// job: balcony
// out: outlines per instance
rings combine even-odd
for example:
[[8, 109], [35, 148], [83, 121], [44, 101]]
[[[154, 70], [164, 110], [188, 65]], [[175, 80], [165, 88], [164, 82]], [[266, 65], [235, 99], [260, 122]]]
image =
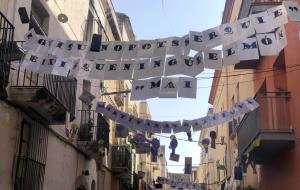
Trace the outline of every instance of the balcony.
[[119, 175], [126, 173], [130, 173], [132, 169], [132, 164], [131, 153], [128, 146], [124, 145], [120, 146], [113, 145], [115, 146], [112, 146], [112, 170], [114, 174]]
[[40, 75], [26, 70], [22, 70], [19, 66], [19, 68], [15, 68], [10, 77], [11, 78], [10, 85], [9, 101], [16, 106], [20, 107], [22, 110], [33, 117], [43, 118], [47, 124], [51, 125], [55, 125], [64, 124], [66, 121], [66, 113], [70, 112], [70, 120], [72, 121], [75, 117], [76, 91], [77, 83], [76, 79], [74, 79], [48, 74]]
[[7, 86], [9, 82], [10, 67], [11, 57], [13, 50], [13, 45], [12, 45], [14, 33], [14, 27], [0, 11], [0, 100], [5, 100], [8, 96], [6, 89]]
[[91, 158], [95, 159], [98, 163], [102, 163], [102, 158], [105, 154], [105, 150], [109, 145], [109, 133], [107, 133], [105, 129], [109, 129], [109, 125], [105, 119], [101, 114], [97, 114], [95, 110], [78, 110], [81, 114], [81, 121], [79, 130], [77, 136], [78, 136], [77, 145], [77, 146]]
[[292, 147], [295, 141], [295, 136], [294, 131], [289, 121], [289, 113], [287, 107], [288, 101], [290, 96], [288, 92], [267, 92], [269, 93], [259, 94], [256, 98], [260, 105], [258, 109], [245, 115], [237, 129], [238, 149], [239, 156], [244, 154], [251, 153], [253, 161], [257, 164], [265, 164], [267, 163], [278, 154], [281, 154]]

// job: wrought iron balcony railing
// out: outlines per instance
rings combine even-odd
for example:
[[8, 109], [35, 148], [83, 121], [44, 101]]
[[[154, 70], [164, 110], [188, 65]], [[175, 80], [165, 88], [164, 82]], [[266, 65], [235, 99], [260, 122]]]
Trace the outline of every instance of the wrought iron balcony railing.
[[119, 146], [115, 145], [111, 147], [112, 155], [112, 169], [113, 173], [119, 174], [126, 173], [130, 172], [132, 169], [132, 162], [131, 153], [128, 146], [127, 145], [123, 145]]
[[13, 50], [13, 43], [14, 31], [14, 27], [2, 13], [0, 11], [0, 100], [4, 100], [8, 97], [7, 93], [6, 88], [9, 82], [10, 67], [11, 57]]
[[72, 121], [75, 117], [76, 96], [77, 82], [76, 78], [70, 78], [48, 74], [42, 74], [34, 73], [25, 69], [25, 71], [19, 67], [12, 72], [11, 71], [10, 84], [10, 89], [9, 100], [13, 103], [25, 109], [40, 115], [46, 119], [50, 124], [63, 124], [66, 120], [66, 112], [70, 112], [70, 118]]

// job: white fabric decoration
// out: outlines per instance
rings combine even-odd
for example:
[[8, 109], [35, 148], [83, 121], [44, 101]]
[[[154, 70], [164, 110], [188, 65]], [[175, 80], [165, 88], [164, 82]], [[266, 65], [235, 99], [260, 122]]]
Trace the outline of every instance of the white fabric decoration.
[[146, 73], [148, 74], [151, 76], [145, 76], [146, 78], [151, 77], [163, 76], [165, 64], [165, 57], [163, 56], [161, 57], [159, 57], [151, 58], [150, 65], [150, 72]]
[[197, 79], [195, 78], [180, 77], [179, 79], [178, 90], [178, 97], [187, 98], [196, 98], [197, 88]]
[[204, 68], [202, 52], [199, 52], [201, 53], [197, 53], [194, 57], [192, 57], [185, 55], [183, 57], [183, 70], [181, 70], [181, 74], [183, 74], [189, 76], [194, 77], [203, 72]]
[[167, 43], [167, 39], [158, 39], [154, 41], [154, 44], [153, 57], [161, 57], [166, 55]]
[[125, 45], [125, 47], [122, 57], [123, 60], [133, 59], [137, 57], [138, 49], [138, 43], [136, 42], [126, 42]]
[[237, 35], [238, 35], [238, 31], [237, 27], [238, 23], [236, 22], [232, 22], [234, 23], [230, 23], [222, 24], [220, 27], [220, 32], [222, 36], [222, 39], [223, 45], [227, 45], [232, 43], [238, 40]]
[[133, 74], [133, 79], [138, 79], [147, 78], [144, 76], [151, 76], [150, 59], [148, 58], [146, 59], [137, 59], [135, 63]]
[[218, 70], [222, 69], [222, 64], [223, 66], [222, 59], [222, 51], [220, 50], [216, 50], [210, 49], [212, 50], [205, 50], [204, 53], [204, 67], [210, 69], [214, 69]]
[[69, 72], [72, 67], [73, 63], [72, 59], [62, 58], [64, 59], [58, 58], [55, 63], [52, 71], [52, 74], [66, 77], [67, 75], [68, 77]]
[[[113, 61], [106, 61], [106, 62], [104, 65], [103, 70], [104, 78], [102, 79], [107, 80], [116, 80], [121, 73], [123, 68], [122, 67], [121, 61], [120, 60], [117, 60]], [[100, 69], [102, 68], [97, 68]]]
[[269, 12], [265, 11], [260, 13], [250, 15], [252, 25], [253, 25], [256, 31], [256, 33], [266, 33], [272, 31], [274, 29], [273, 22], [272, 18], [271, 17], [268, 13]]
[[20, 63], [21, 67], [22, 70], [26, 69], [33, 72], [37, 72], [44, 59], [38, 54], [32, 51], [29, 51], [29, 52], [25, 54], [25, 55], [22, 59]]
[[235, 65], [236, 64], [240, 62], [239, 54], [238, 45], [237, 43], [231, 43], [233, 44], [225, 45], [223, 47], [223, 66]]
[[121, 80], [128, 80], [132, 79], [134, 67], [135, 65], [135, 60], [125, 60], [123, 59], [120, 65], [119, 69], [119, 73], [116, 77], [116, 79]]
[[165, 78], [162, 78], [161, 86], [159, 96], [161, 98], [175, 98], [177, 97], [178, 85], [178, 78], [169, 78], [163, 77]]
[[221, 44], [222, 42], [222, 37], [219, 29], [219, 25], [218, 27], [212, 28], [202, 32], [203, 36], [204, 36], [204, 40], [206, 43], [206, 47], [209, 48], [217, 46]]
[[140, 58], [151, 58], [153, 55], [155, 45], [155, 41], [153, 40], [142, 40], [138, 42], [138, 52], [137, 57]]
[[190, 35], [188, 34], [184, 36], [181, 38], [181, 42], [183, 43], [182, 47], [183, 45], [183, 55], [188, 55], [191, 49], [190, 40]]
[[189, 35], [189, 39], [190, 47], [191, 49], [196, 51], [200, 51], [204, 50], [206, 46], [206, 42], [205, 40], [202, 32], [190, 31]]
[[145, 100], [148, 96], [146, 92], [148, 91], [147, 86], [147, 82], [149, 81], [145, 80], [134, 80], [132, 84], [131, 96], [130, 100], [132, 101], [139, 100]]
[[288, 20], [287, 13], [286, 9], [284, 5], [279, 5], [281, 6], [277, 6], [269, 9], [267, 11], [271, 18], [273, 23], [272, 24], [274, 28], [277, 28], [283, 25], [288, 23]]
[[277, 50], [279, 54], [287, 45], [287, 38], [285, 28], [286, 27], [282, 26], [280, 27], [276, 30], [275, 34], [277, 41]]
[[291, 21], [298, 21], [299, 23], [300, 19], [300, 6], [298, 2], [294, 1], [284, 1], [282, 2], [286, 9], [288, 16]]
[[108, 54], [107, 58], [113, 60], [121, 60], [126, 44], [125, 42], [115, 41], [114, 41], [111, 46], [109, 46]]
[[179, 55], [175, 56], [171, 56], [167, 58], [166, 57], [165, 68], [164, 76], [170, 76], [178, 74], [180, 74], [182, 69], [184, 68], [183, 65], [183, 60], [182, 56]]
[[260, 55], [263, 56], [269, 56], [278, 55], [278, 52], [277, 41], [274, 33], [268, 33], [266, 34], [258, 34], [256, 35], [259, 47]]
[[250, 17], [246, 17], [246, 18], [241, 19], [237, 21], [237, 26], [238, 34], [237, 38], [242, 39], [247, 38], [255, 34], [255, 30]]
[[167, 40], [167, 54], [176, 55], [180, 55], [182, 53], [183, 47], [182, 38], [178, 37], [169, 37]]
[[255, 60], [259, 59], [258, 47], [256, 37], [251, 37], [253, 38], [248, 38], [243, 41], [239, 43], [239, 52], [240, 60], [243, 61], [251, 60]]
[[[36, 72], [40, 74], [51, 74], [54, 67], [54, 65], [56, 61], [56, 57], [53, 55], [49, 54], [41, 63]], [[73, 62], [75, 61], [74, 59]]]
[[103, 60], [98, 60], [93, 63], [88, 65], [82, 65], [82, 70], [85, 71], [89, 71], [87, 70], [91, 71], [89, 73], [89, 78], [92, 79], [96, 79], [103, 80], [104, 78], [104, 77], [106, 70], [106, 66], [107, 66], [105, 61]]
[[161, 84], [161, 77], [157, 77], [149, 79], [147, 84], [149, 84], [146, 86], [147, 90], [147, 97], [150, 98], [154, 98], [159, 97], [160, 90]]

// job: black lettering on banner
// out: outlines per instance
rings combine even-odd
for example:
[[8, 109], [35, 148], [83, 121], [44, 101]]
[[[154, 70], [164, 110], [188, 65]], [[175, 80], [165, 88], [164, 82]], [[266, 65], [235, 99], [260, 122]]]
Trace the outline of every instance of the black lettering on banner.
[[215, 33], [217, 32], [212, 32], [208, 34], [209, 36], [209, 40], [211, 40], [219, 36]]
[[242, 28], [244, 29], [248, 29], [250, 26], [250, 20], [247, 21], [242, 23], [241, 24]]
[[56, 47], [61, 48], [63, 48], [61, 47], [65, 44], [62, 42], [58, 41]]
[[171, 46], [175, 46], [175, 47], [179, 46], [179, 42], [180, 44], [179, 40], [172, 40]]
[[259, 23], [260, 24], [261, 24], [265, 23], [263, 17], [262, 16], [260, 17], [256, 17]]
[[153, 68], [160, 67], [161, 65], [161, 60], [156, 60], [155, 62], [154, 60], [154, 64]]
[[123, 45], [115, 45], [114, 48], [115, 51], [121, 51], [123, 47], [121, 46]]
[[230, 56], [236, 53], [234, 49], [233, 51], [233, 48], [230, 48], [226, 50], [227, 54], [227, 56]]
[[131, 121], [135, 118], [132, 117], [129, 117], [128, 122], [133, 122]]
[[218, 60], [218, 54], [216, 53], [208, 53], [210, 61], [211, 60]]
[[188, 66], [190, 67], [193, 66], [194, 60], [191, 58], [187, 59], [184, 59], [184, 63]]
[[283, 37], [284, 39], [283, 31], [282, 30], [278, 33], [279, 39], [280, 41]]
[[108, 44], [104, 44], [106, 45], [101, 45], [100, 51], [107, 51], [108, 47]]
[[139, 70], [144, 70], [145, 68], [145, 63], [139, 63]]
[[224, 28], [225, 35], [226, 34], [233, 34], [233, 30], [232, 27], [228, 26]]
[[45, 65], [46, 59], [42, 59], [44, 60], [42, 61], [41, 65]]
[[295, 6], [293, 7], [294, 6], [289, 6], [289, 10], [293, 11], [292, 12], [296, 11], [296, 12], [300, 11], [297, 9], [299, 8]]
[[47, 40], [43, 39], [39, 39], [38, 42], [38, 44], [45, 46], [46, 46]]
[[142, 86], [137, 86], [136, 85], [135, 90], [143, 90], [144, 89], [144, 85], [140, 85]]
[[191, 85], [192, 81], [184, 81], [184, 88], [192, 88]]
[[122, 70], [130, 70], [131, 64], [124, 64], [124, 69]]
[[202, 57], [201, 56], [197, 56], [195, 60], [196, 60], [196, 62], [198, 65], [202, 63]]
[[54, 64], [56, 60], [57, 59], [49, 59], [48, 65], [54, 65]]
[[136, 47], [138, 45], [134, 44], [130, 44], [128, 49], [129, 51], [133, 51]]
[[65, 67], [65, 66], [67, 62], [63, 61], [61, 61], [60, 67]]
[[244, 50], [247, 49], [256, 49], [257, 47], [257, 43], [256, 42], [252, 42], [252, 44], [245, 43], [241, 43], [243, 44], [243, 48]]
[[202, 39], [203, 36], [195, 35], [194, 36], [193, 40], [196, 42], [203, 42]]
[[38, 57], [33, 55], [31, 55], [29, 60], [32, 62], [37, 62]]
[[152, 80], [150, 89], [155, 88], [160, 88], [161, 82], [161, 80], [160, 80], [156, 82], [153, 82]]
[[82, 69], [85, 71], [89, 71], [90, 69], [90, 65], [86, 63], [84, 65], [83, 63]]
[[177, 64], [177, 59], [171, 59], [168, 63], [169, 66], [172, 66]]
[[164, 88], [175, 88], [175, 86], [173, 82], [171, 81], [168, 83], [167, 84]]
[[32, 35], [34, 34], [30, 33], [28, 35], [27, 33], [27, 38], [28, 40], [34, 36]]
[[280, 9], [273, 12], [275, 18], [279, 17], [279, 16], [283, 15], [282, 10], [283, 9]]
[[120, 115], [120, 119], [124, 119], [126, 116], [126, 115], [121, 113]]
[[264, 37], [266, 38], [261, 39], [261, 42], [265, 45], [271, 45], [272, 43], [272, 39], [271, 39], [266, 36]]
[[87, 46], [88, 45], [78, 44], [77, 47], [78, 50], [85, 50]]
[[164, 45], [165, 41], [160, 41], [158, 42], [157, 43], [157, 48], [161, 48], [165, 46]]
[[110, 64], [109, 67], [109, 71], [115, 71], [117, 68], [117, 64]]
[[68, 51], [71, 51], [73, 47], [74, 44], [69, 44], [67, 48]]
[[105, 64], [96, 64], [96, 69], [98, 70], [102, 70], [104, 68]]
[[147, 50], [151, 48], [151, 44], [149, 43], [145, 43], [147, 44], [143, 44], [142, 47], [143, 50]]

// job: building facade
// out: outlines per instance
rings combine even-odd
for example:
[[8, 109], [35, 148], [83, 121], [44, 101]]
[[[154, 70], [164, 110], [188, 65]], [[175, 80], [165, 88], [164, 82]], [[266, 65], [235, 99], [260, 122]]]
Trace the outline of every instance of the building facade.
[[[299, 57], [296, 50], [299, 46], [299, 42], [297, 24], [290, 21], [285, 27], [287, 32], [288, 44], [286, 48], [277, 56], [265, 57], [261, 57], [259, 62], [251, 62], [250, 64], [240, 63], [215, 72], [209, 102], [213, 107], [213, 111], [216, 112], [228, 109], [235, 103], [243, 100], [249, 97], [253, 97], [259, 102], [260, 106], [257, 110], [235, 119], [231, 122], [211, 129], [205, 129], [201, 134], [199, 141], [199, 146], [204, 138], [210, 138], [210, 131], [215, 131], [217, 135], [217, 145], [215, 150], [208, 146], [208, 153], [203, 155], [202, 160], [203, 164], [199, 168], [200, 176], [201, 180], [209, 184], [209, 188], [214, 189], [245, 189], [249, 188], [258, 189], [299, 189], [297, 181], [299, 174], [298, 163], [295, 162], [299, 157], [297, 138], [299, 131], [297, 114], [299, 111], [297, 106], [299, 89], [295, 82], [298, 74], [297, 67], [297, 61]], [[227, 0], [223, 15], [223, 23], [232, 22], [246, 17], [251, 14], [260, 12], [272, 7], [280, 5], [282, 1], [273, 1], [245, 0], [241, 1]], [[240, 180], [235, 180], [240, 173], [242, 173]], [[208, 164], [210, 160], [213, 164]]]
[[[0, 84], [1, 99], [0, 104], [0, 138], [1, 143], [0, 150], [1, 154], [0, 169], [0, 189], [74, 189], [79, 190], [130, 189], [134, 188], [133, 171], [131, 163], [132, 158], [130, 145], [125, 141], [115, 137], [115, 131], [116, 123], [95, 112], [96, 101], [104, 101], [113, 105], [119, 109], [132, 114], [137, 113], [138, 103], [130, 102], [128, 95], [117, 92], [130, 90], [132, 84], [128, 81], [103, 81], [65, 78], [52, 75], [40, 75], [21, 69], [19, 63], [23, 53], [21, 46], [24, 40], [24, 35], [32, 28], [39, 34], [54, 38], [91, 41], [93, 33], [102, 34], [102, 41], [128, 40], [134, 40], [134, 36], [129, 19], [126, 15], [116, 13], [111, 0], [93, 1], [79, 1], [75, 3], [70, 0], [62, 1], [50, 0], [46, 1], [38, 0], [23, 1], [19, 0], [1, 0], [0, 4], [1, 20], [0, 71], [1, 75]], [[29, 23], [22, 23], [19, 14], [21, 6], [25, 8], [29, 17]], [[78, 99], [85, 91], [94, 95], [95, 99], [91, 102], [85, 102]], [[60, 22], [58, 18], [61, 14], [67, 16], [67, 23]], [[116, 157], [121, 159], [112, 161]]]

